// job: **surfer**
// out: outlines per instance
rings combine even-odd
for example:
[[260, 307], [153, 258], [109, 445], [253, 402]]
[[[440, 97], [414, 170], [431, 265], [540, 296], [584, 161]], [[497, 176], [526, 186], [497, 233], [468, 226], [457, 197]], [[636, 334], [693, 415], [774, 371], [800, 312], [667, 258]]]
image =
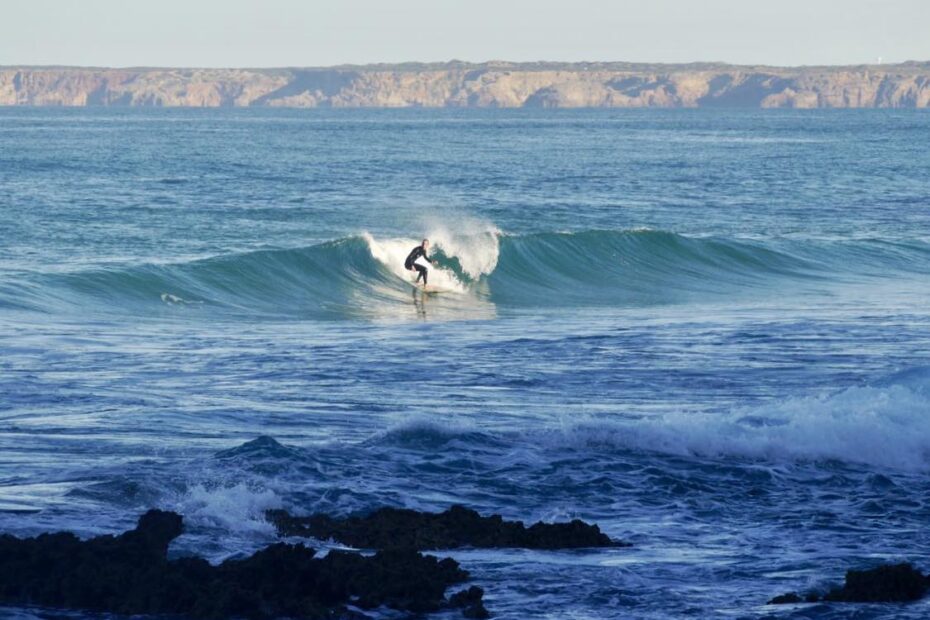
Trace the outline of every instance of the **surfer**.
[[429, 246], [429, 239], [423, 239], [421, 245], [417, 246], [410, 252], [405, 261], [404, 266], [407, 270], [411, 271], [415, 270], [419, 272], [416, 281], [418, 284], [422, 277], [424, 288], [427, 284], [428, 274], [428, 270], [426, 266], [420, 262], [420, 258], [433, 265], [433, 260], [428, 257], [426, 253]]

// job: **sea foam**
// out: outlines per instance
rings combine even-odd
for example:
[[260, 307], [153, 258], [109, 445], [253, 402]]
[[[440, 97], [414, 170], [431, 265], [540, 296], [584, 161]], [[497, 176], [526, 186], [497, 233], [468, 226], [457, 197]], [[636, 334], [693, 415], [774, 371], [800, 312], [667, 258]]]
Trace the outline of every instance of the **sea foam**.
[[869, 385], [852, 387], [822, 395], [787, 399], [721, 414], [678, 411], [635, 419], [603, 420], [567, 424], [558, 432], [548, 434], [547, 442], [560, 445], [605, 445], [673, 454], [708, 457], [731, 456], [780, 461], [816, 461], [833, 460], [885, 468], [922, 471], [930, 468], [930, 367], [921, 367], [897, 374]]

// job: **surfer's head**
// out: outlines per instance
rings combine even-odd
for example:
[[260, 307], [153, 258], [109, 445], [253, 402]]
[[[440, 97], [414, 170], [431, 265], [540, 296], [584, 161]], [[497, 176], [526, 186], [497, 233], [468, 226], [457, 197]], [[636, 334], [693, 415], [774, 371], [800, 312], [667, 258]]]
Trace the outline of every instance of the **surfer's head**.
[[423, 239], [422, 242], [421, 246], [425, 249], [429, 247], [429, 240], [427, 239]]

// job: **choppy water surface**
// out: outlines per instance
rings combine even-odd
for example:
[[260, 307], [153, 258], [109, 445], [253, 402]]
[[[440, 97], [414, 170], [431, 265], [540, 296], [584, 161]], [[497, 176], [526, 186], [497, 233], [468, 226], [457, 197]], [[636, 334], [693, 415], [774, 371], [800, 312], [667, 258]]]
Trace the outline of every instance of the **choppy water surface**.
[[[439, 510], [456, 503], [522, 520], [584, 518], [636, 546], [595, 552], [463, 551], [452, 553], [487, 591], [486, 604], [498, 618], [926, 617], [930, 605], [766, 607], [770, 596], [839, 580], [846, 569], [905, 559], [930, 570], [930, 175], [930, 116], [915, 111], [462, 111], [86, 110], [0, 109], [0, 531], [24, 535], [65, 528], [87, 535], [130, 528], [141, 511], [154, 506], [180, 511], [190, 527], [172, 550], [218, 559], [250, 552], [275, 538], [260, 514], [269, 507], [343, 514], [385, 505]], [[423, 235], [437, 247], [436, 296], [414, 292], [401, 261]], [[27, 619], [43, 612], [6, 609]]]

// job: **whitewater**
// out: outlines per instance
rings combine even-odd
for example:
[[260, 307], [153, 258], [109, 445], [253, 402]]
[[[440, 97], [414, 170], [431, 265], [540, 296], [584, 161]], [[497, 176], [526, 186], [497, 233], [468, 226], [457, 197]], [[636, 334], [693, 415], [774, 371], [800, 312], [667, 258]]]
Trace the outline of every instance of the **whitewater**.
[[[171, 556], [242, 557], [277, 540], [265, 510], [348, 515], [389, 506], [439, 511], [456, 504], [522, 521], [584, 519], [633, 547], [574, 551], [450, 550], [485, 593], [485, 603], [496, 618], [923, 618], [930, 604], [767, 606], [776, 594], [837, 584], [847, 569], [905, 560], [930, 571], [930, 191], [927, 116], [914, 111], [564, 110], [62, 110], [0, 108], [0, 532], [22, 536], [69, 529], [83, 537], [124, 531], [153, 506], [182, 513], [188, 528], [170, 547]], [[415, 289], [402, 261], [423, 238], [431, 239], [433, 295]], [[110, 616], [7, 607], [0, 614], [21, 619]]]

